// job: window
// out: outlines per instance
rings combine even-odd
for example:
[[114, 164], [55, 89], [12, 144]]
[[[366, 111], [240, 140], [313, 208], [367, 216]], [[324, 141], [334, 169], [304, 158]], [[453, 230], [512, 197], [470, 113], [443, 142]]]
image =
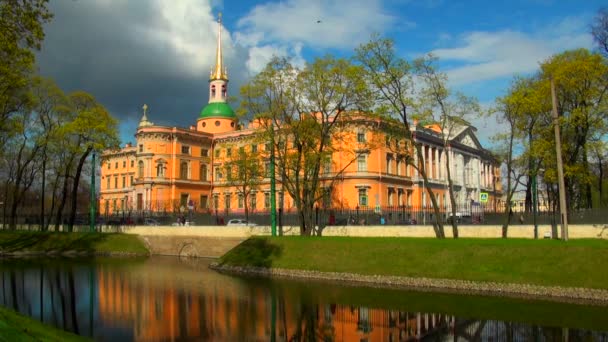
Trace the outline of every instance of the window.
[[190, 153], [190, 146], [181, 146], [181, 152], [182, 154], [186, 154], [189, 155]]
[[117, 198], [113, 199], [113, 210], [114, 212], [117, 211], [117, 199], [115, 199]]
[[111, 181], [111, 179], [108, 175], [107, 180], [107, 182], [106, 189], [110, 189]]
[[139, 161], [138, 164], [138, 178], [143, 178], [144, 176], [144, 163], [143, 161]]
[[115, 162], [115, 169], [118, 169], [118, 162]]
[[208, 157], [208, 151], [209, 153], [208, 149], [201, 149], [201, 157]]
[[232, 151], [231, 148], [227, 148], [226, 151], [226, 155], [227, 157], [231, 156], [232, 152], [231, 154]]
[[211, 87], [211, 97], [214, 98], [215, 98], [216, 92], [216, 87], [214, 83]]
[[249, 204], [249, 206], [252, 211], [256, 209], [257, 203], [257, 194], [254, 192], [249, 195], [250, 206]]
[[358, 130], [357, 135], [357, 142], [362, 143], [364, 143], [366, 141], [365, 132], [362, 130]]
[[264, 193], [264, 208], [270, 208], [270, 193]]
[[216, 210], [219, 208], [219, 196], [218, 194], [214, 194], [213, 197], [213, 205]]
[[388, 192], [387, 196], [388, 200], [388, 204], [389, 206], [393, 206], [394, 204], [393, 197], [394, 199], [394, 189], [388, 189]]
[[208, 196], [206, 195], [201, 195], [199, 205], [200, 203], [200, 208], [205, 209], [208, 207]]
[[115, 189], [118, 188], [118, 176], [115, 176], [114, 179], [114, 187]]
[[111, 162], [108, 162], [107, 167], [108, 170], [112, 169], [111, 168]]
[[232, 180], [233, 176], [232, 178], [232, 168], [231, 166], [227, 166], [226, 169], [226, 176], [228, 180]]
[[122, 167], [125, 168], [126, 166], [126, 161], [123, 161], [123, 163]]
[[325, 174], [329, 174], [331, 171], [331, 161], [328, 157], [328, 159], [325, 159], [324, 162], [323, 173]]
[[132, 187], [133, 183], [133, 178], [134, 178], [131, 174], [130, 179], [130, 184]]
[[206, 164], [202, 164], [200, 168], [200, 180], [203, 181], [207, 181], [207, 173], [208, 171], [207, 166]]
[[124, 211], [126, 209], [125, 206], [125, 199], [123, 198], [122, 197], [120, 201], [121, 205], [121, 207], [120, 205], [122, 211]]
[[389, 154], [387, 154], [386, 163], [386, 172], [387, 174], [391, 174], [392, 160], [392, 156]]
[[225, 209], [230, 209], [231, 199], [231, 195], [229, 194], [225, 194]]
[[324, 188], [323, 191], [323, 199], [322, 204], [324, 208], [329, 208], [331, 205], [331, 188]]
[[219, 166], [218, 166], [216, 167], [215, 168], [215, 178], [219, 180], [220, 178], [221, 180], [222, 176], [221, 170]]
[[132, 167], [134, 167], [134, 160], [131, 160], [130, 165]]
[[357, 159], [358, 171], [362, 172], [363, 171], [367, 171], [367, 160], [366, 155], [362, 154], [360, 155], [359, 155]]
[[257, 144], [256, 146], [255, 144], [251, 146], [251, 149], [252, 153], [257, 153]]
[[270, 165], [270, 161], [266, 161], [264, 166], [265, 176], [267, 178], [271, 177]]
[[243, 194], [238, 194], [238, 208], [241, 209], [244, 207], [244, 198]]
[[218, 149], [217, 148], [214, 152], [215, 158], [219, 158], [220, 154], [220, 150]]
[[161, 161], [159, 161], [156, 168], [156, 176], [159, 177], [164, 177], [165, 175], [165, 166], [163, 162]]
[[398, 204], [399, 206], [403, 206], [404, 205], [403, 200], [403, 191], [404, 190], [400, 189], [398, 191]]
[[122, 188], [125, 188], [126, 186], [126, 178], [124, 175], [122, 178]]
[[245, 153], [245, 149], [242, 145], [240, 148], [239, 146], [239, 152], [240, 154], [244, 154]]
[[397, 159], [396, 162], [396, 173], [397, 175], [401, 175], [401, 159]]
[[367, 189], [363, 188], [361, 188], [358, 190], [359, 200], [359, 206], [367, 206], [368, 204]]
[[140, 144], [139, 147], [139, 152], [143, 152], [143, 144]]
[[188, 179], [188, 163], [184, 161], [183, 160], [180, 164], [180, 178], [183, 179]]

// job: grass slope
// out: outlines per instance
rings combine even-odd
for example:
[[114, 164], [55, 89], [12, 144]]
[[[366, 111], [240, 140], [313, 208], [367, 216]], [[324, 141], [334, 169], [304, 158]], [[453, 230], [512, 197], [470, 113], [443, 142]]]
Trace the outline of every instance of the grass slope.
[[51, 232], [0, 231], [0, 253], [29, 252], [73, 252], [96, 253], [119, 253], [148, 254], [148, 250], [136, 235], [113, 233], [87, 233], [77, 232], [71, 233]]
[[63, 342], [78, 341], [89, 341], [89, 339], [49, 326], [10, 310], [0, 307], [0, 341], [4, 342], [23, 341]]
[[608, 263], [608, 240], [573, 240], [566, 242], [554, 240], [502, 239], [435, 239], [413, 238], [277, 237], [254, 237], [245, 241], [222, 257], [220, 262], [229, 265], [254, 266], [334, 272], [345, 272], [369, 275], [388, 275], [486, 281], [554, 286], [577, 287], [608, 289], [608, 272], [604, 271]]

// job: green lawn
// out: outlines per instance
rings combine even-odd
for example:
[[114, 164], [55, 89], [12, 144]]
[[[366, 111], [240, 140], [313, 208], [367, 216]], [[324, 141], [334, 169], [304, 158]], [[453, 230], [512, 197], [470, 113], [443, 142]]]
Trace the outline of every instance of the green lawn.
[[74, 341], [89, 341], [89, 339], [49, 326], [5, 308], [0, 307], [0, 341], [4, 342], [23, 341], [63, 341], [67, 342]]
[[608, 241], [604, 240], [573, 240], [566, 242], [554, 240], [502, 239], [457, 239], [391, 238], [313, 237], [255, 237], [247, 240], [223, 256], [220, 262], [230, 265], [255, 266], [335, 272], [346, 272], [369, 275], [388, 275], [518, 283], [552, 286], [581, 287], [608, 289]]
[[118, 253], [141, 254], [148, 254], [148, 251], [142, 242], [134, 235], [115, 233], [90, 233], [76, 232], [72, 233], [52, 232], [1, 231], [0, 232], [0, 253], [19, 252], [66, 252], [71, 251], [89, 253]]

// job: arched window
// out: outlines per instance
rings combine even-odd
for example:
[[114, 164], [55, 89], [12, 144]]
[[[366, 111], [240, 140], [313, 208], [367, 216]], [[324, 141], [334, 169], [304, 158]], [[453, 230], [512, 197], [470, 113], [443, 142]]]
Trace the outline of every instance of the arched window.
[[138, 178], [143, 178], [144, 176], [144, 163], [143, 161], [139, 161], [138, 164]]
[[211, 98], [215, 98], [216, 93], [216, 89], [215, 85], [211, 85]]
[[224, 85], [226, 84], [222, 85], [222, 98], [224, 98], [225, 99], [227, 94], [226, 89], [226, 85]]
[[207, 173], [208, 171], [207, 166], [206, 164], [202, 164], [200, 168], [200, 180], [203, 181], [207, 181]]
[[156, 170], [156, 176], [159, 177], [165, 177], [165, 171], [166, 167], [165, 165], [165, 161], [161, 159], [157, 161]]
[[180, 178], [183, 179], [188, 179], [188, 163], [184, 161], [180, 163]]

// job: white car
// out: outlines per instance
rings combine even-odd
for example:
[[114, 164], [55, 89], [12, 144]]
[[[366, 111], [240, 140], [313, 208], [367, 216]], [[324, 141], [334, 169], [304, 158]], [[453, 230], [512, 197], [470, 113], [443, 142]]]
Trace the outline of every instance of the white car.
[[232, 219], [227, 222], [228, 227], [229, 226], [257, 226], [257, 224], [256, 223], [248, 222], [247, 220], [243, 219]]

